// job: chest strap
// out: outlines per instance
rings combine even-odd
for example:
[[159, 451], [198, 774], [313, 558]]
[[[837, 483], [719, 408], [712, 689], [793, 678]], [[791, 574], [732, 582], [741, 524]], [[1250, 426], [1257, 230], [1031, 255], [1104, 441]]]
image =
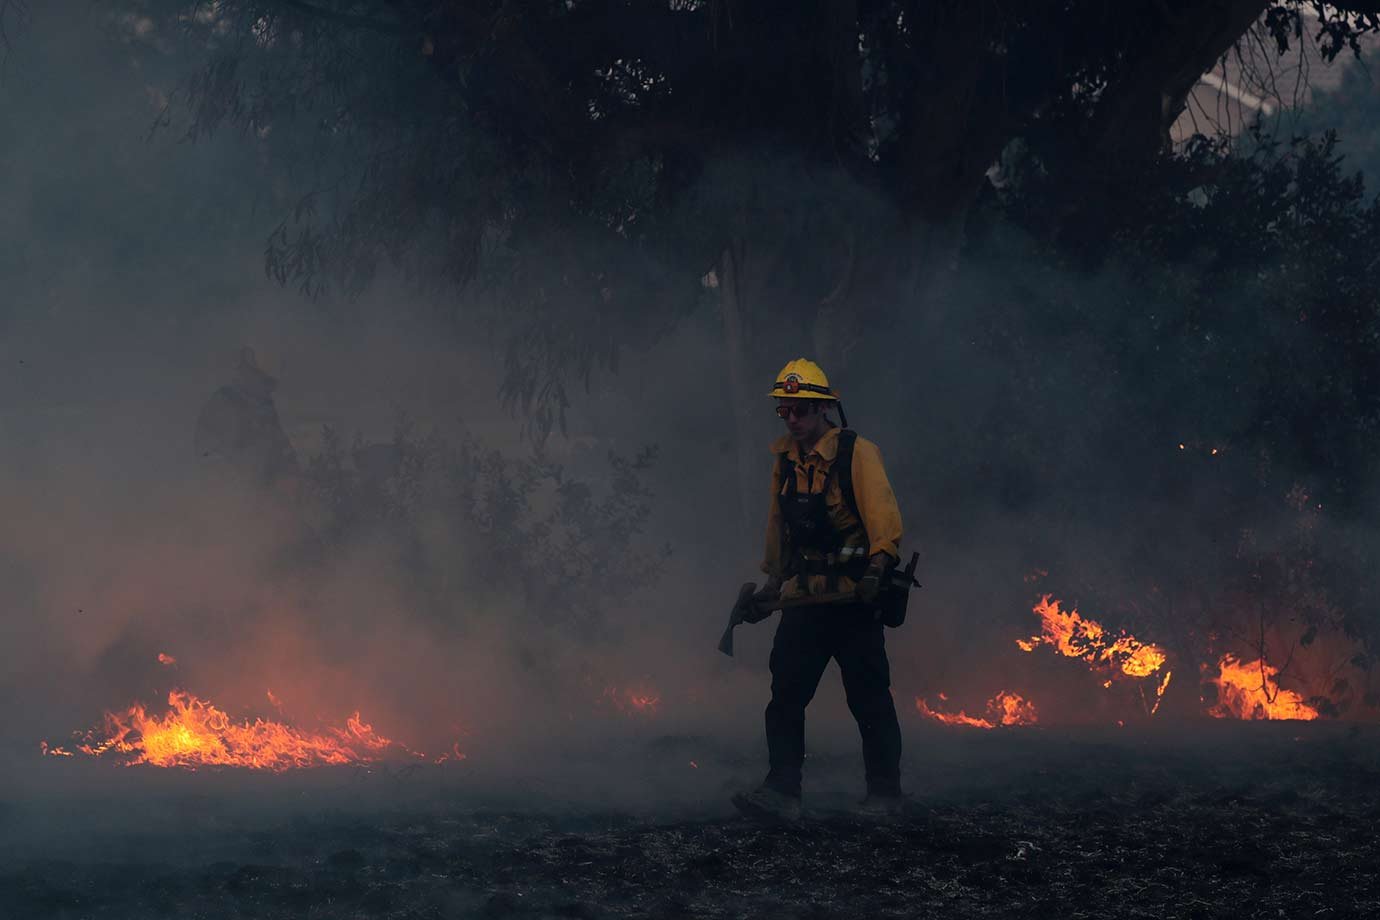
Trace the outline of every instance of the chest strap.
[[[836, 457], [822, 487], [821, 494], [827, 494], [830, 480], [837, 479], [843, 500], [863, 531], [864, 545], [870, 545], [866, 530], [866, 525], [859, 508], [854, 488], [852, 466], [857, 433], [850, 428], [839, 429]], [[796, 463], [790, 458], [789, 450], [779, 455], [780, 477], [785, 495], [790, 496], [798, 493]], [[816, 562], [807, 564], [803, 558], [797, 560], [799, 566], [807, 570], [802, 574], [825, 574], [829, 569]], [[866, 560], [865, 549], [862, 560], [839, 560], [843, 565], [851, 567]]]

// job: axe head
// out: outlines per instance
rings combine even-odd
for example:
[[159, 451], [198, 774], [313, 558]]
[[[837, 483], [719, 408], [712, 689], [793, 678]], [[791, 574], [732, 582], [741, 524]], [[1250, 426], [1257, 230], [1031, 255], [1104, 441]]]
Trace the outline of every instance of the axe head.
[[755, 583], [748, 582], [742, 585], [737, 598], [731, 611], [728, 625], [725, 630], [718, 645], [718, 650], [732, 658], [734, 654], [733, 631], [738, 624], [744, 621], [744, 614], [751, 610], [751, 598], [756, 593], [757, 587]]
[[740, 616], [750, 611], [752, 603], [752, 598], [757, 590], [757, 586], [754, 582], [743, 583], [741, 587], [733, 608], [733, 613]]

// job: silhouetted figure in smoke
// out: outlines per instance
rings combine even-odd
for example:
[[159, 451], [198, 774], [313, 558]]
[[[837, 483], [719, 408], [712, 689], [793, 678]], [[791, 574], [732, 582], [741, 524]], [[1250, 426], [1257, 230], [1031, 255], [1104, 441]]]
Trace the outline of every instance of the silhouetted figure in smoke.
[[282, 427], [272, 396], [278, 380], [259, 367], [253, 348], [242, 348], [234, 380], [216, 391], [202, 409], [197, 420], [194, 443], [198, 457], [204, 462], [222, 464], [238, 480], [256, 488], [291, 490], [299, 475], [298, 458]]

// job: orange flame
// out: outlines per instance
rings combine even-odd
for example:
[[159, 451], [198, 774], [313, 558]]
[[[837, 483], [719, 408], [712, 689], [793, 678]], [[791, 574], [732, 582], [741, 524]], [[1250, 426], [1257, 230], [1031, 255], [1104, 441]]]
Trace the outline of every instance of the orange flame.
[[176, 658], [165, 653], [160, 652], [157, 656], [158, 662], [166, 666], [171, 666], [176, 664]]
[[988, 702], [988, 710], [1000, 713], [999, 725], [1017, 725], [1034, 724], [1038, 722], [1037, 712], [1033, 703], [1012, 692], [1001, 691], [993, 699]]
[[1059, 602], [1044, 594], [1032, 610], [1041, 620], [1041, 633], [1026, 640], [1017, 640], [1017, 644], [1023, 651], [1032, 652], [1037, 645], [1050, 644], [1062, 656], [1081, 659], [1093, 665], [1105, 665], [1113, 667], [1130, 677], [1143, 678], [1157, 673], [1168, 659], [1165, 650], [1157, 645], [1143, 642], [1125, 633], [1110, 638], [1100, 622], [1081, 616], [1076, 609], [1061, 610]]
[[[1154, 676], [1164, 671], [1155, 689], [1152, 701], [1143, 689], [1141, 695], [1145, 710], [1152, 716], [1158, 711], [1173, 673], [1166, 669], [1167, 653], [1162, 647], [1142, 641], [1124, 632], [1112, 637], [1099, 621], [1082, 616], [1076, 609], [1062, 610], [1058, 599], [1052, 600], [1050, 595], [1043, 595], [1032, 610], [1041, 620], [1041, 634], [1017, 642], [1018, 648], [1031, 653], [1038, 645], [1048, 645], [1063, 656], [1083, 660], [1091, 667], [1108, 667], [1130, 678], [1142, 679]], [[1103, 681], [1103, 688], [1111, 689], [1112, 679]]]
[[1277, 680], [1279, 669], [1260, 659], [1246, 663], [1227, 653], [1218, 663], [1218, 675], [1212, 679], [1218, 690], [1218, 703], [1208, 710], [1208, 714], [1217, 718], [1232, 718], [1252, 720], [1313, 720], [1319, 718], [1320, 712], [1305, 701], [1301, 694], [1280, 687]]
[[212, 704], [178, 689], [168, 693], [169, 712], [161, 716], [151, 715], [138, 703], [121, 713], [107, 713], [102, 734], [92, 732], [77, 748], [87, 755], [98, 756], [113, 752], [122, 756], [126, 765], [147, 764], [164, 767], [236, 766], [280, 772], [293, 768], [375, 762], [393, 749], [417, 757], [423, 756], [379, 734], [356, 712], [346, 720], [345, 728], [331, 727], [324, 733], [309, 733], [278, 722], [257, 719], [238, 723]]
[[[1038, 718], [1034, 704], [1015, 693], [1003, 689], [987, 702], [988, 719], [971, 716], [962, 711], [953, 714], [940, 712], [931, 708], [923, 698], [917, 697], [915, 701], [916, 708], [923, 716], [945, 724], [987, 729], [993, 729], [999, 725], [1006, 726], [1037, 724]], [[938, 695], [941, 701], [947, 701], [947, 696], [942, 693]]]

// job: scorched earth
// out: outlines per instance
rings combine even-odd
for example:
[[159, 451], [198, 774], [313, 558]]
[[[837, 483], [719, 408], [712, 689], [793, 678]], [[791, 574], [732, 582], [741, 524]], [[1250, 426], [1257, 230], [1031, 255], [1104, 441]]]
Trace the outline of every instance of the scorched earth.
[[862, 823], [847, 814], [858, 764], [846, 747], [809, 758], [810, 815], [797, 827], [761, 827], [736, 818], [726, 804], [727, 791], [756, 779], [758, 750], [679, 736], [572, 752], [558, 771], [542, 765], [420, 764], [406, 768], [329, 767], [283, 775], [230, 770], [192, 774], [69, 759], [11, 789], [5, 800], [0, 915], [16, 918], [225, 918], [706, 917], [761, 918], [822, 917], [1278, 918], [1379, 916], [1380, 733], [1371, 728], [1319, 722], [1211, 722], [1187, 727], [1079, 732], [1022, 727], [983, 732], [934, 725], [909, 733], [907, 784], [915, 796], [911, 814], [891, 826]]

